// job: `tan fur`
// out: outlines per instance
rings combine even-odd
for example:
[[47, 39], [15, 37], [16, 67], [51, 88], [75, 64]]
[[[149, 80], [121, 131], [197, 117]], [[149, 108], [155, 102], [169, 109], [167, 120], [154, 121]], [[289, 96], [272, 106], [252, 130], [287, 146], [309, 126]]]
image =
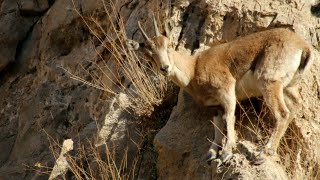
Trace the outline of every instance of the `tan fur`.
[[[218, 105], [222, 107], [224, 112], [221, 118], [226, 121], [227, 135], [227, 142], [222, 152], [223, 160], [226, 160], [235, 146], [237, 137], [234, 129], [235, 123], [235, 110], [237, 100], [243, 100], [251, 97], [262, 96], [273, 113], [276, 120], [276, 126], [266, 147], [265, 152], [276, 152], [281, 138], [285, 132], [291, 119], [287, 103], [296, 102], [299, 97], [296, 92], [296, 83], [301, 77], [302, 72], [310, 65], [313, 58], [312, 49], [303, 39], [296, 34], [288, 30], [279, 28], [252, 34], [227, 43], [221, 44], [201, 52], [194, 56], [189, 56], [178, 52], [168, 47], [169, 41], [165, 36], [159, 36], [150, 39], [155, 47], [152, 51], [152, 56], [159, 67], [168, 67], [167, 71], [163, 73], [172, 79], [175, 83], [186, 91], [200, 104], [204, 106], [214, 106]], [[209, 151], [213, 155], [212, 151], [217, 151], [217, 147], [214, 144]], [[221, 144], [221, 136], [216, 137], [216, 143]]]

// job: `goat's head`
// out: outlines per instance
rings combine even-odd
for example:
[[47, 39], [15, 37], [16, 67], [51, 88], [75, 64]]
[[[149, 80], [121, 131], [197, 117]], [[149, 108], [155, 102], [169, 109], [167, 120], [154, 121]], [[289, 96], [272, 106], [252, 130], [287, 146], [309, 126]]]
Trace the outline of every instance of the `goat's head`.
[[[134, 41], [131, 40], [127, 43], [129, 47], [136, 50], [141, 49], [143, 49], [144, 53], [152, 58], [158, 68], [164, 75], [169, 76], [172, 74], [173, 64], [174, 66], [172, 59], [170, 59], [168, 51], [169, 51], [170, 47], [169, 48], [170, 39], [160, 33], [159, 30], [158, 26], [154, 17], [153, 16], [154, 27], [156, 35], [156, 36], [150, 38], [143, 29], [140, 23], [141, 22], [138, 22], [138, 26], [145, 40], [145, 43], [138, 43]], [[169, 30], [168, 32], [168, 27], [166, 24], [166, 32], [168, 36]]]

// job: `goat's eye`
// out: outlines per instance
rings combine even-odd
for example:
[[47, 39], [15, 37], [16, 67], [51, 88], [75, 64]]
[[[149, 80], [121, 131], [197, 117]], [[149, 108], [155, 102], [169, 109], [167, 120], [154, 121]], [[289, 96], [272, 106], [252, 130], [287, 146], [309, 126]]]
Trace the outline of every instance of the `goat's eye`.
[[146, 46], [146, 44], [144, 43], [139, 43], [139, 45], [141, 48], [145, 48]]

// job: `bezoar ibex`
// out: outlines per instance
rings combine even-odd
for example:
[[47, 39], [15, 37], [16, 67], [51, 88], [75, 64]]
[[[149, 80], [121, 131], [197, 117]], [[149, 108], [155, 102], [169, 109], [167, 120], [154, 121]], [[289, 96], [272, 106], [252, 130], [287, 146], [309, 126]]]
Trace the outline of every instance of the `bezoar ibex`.
[[[223, 163], [232, 157], [232, 150], [235, 148], [237, 139], [235, 131], [235, 111], [237, 102], [252, 97], [262, 96], [264, 100], [274, 115], [276, 120], [276, 125], [267, 144], [258, 157], [257, 161], [263, 161], [266, 155], [275, 155], [281, 139], [292, 119], [288, 107], [288, 103], [298, 103], [300, 99], [296, 84], [301, 79], [303, 73], [312, 63], [314, 55], [312, 47], [302, 38], [290, 30], [279, 28], [268, 30], [237, 38], [236, 40], [215, 46], [191, 56], [186, 54], [179, 53], [174, 49], [169, 46], [170, 42], [168, 38], [160, 33], [154, 17], [153, 17], [156, 36], [151, 39], [138, 22], [138, 26], [146, 42], [143, 45], [131, 40], [128, 41], [128, 46], [136, 50], [142, 48], [147, 55], [151, 56], [161, 72], [193, 97], [195, 101], [204, 106], [220, 106], [223, 110], [220, 120], [222, 119], [226, 122], [227, 138], [226, 143], [222, 150], [220, 158]], [[208, 152], [207, 160], [210, 161], [218, 157], [218, 147], [222, 142], [221, 130], [217, 129], [222, 128], [224, 124], [220, 122], [215, 122], [215, 139]], [[165, 27], [167, 35], [169, 30]], [[217, 121], [220, 118], [213, 118]]]

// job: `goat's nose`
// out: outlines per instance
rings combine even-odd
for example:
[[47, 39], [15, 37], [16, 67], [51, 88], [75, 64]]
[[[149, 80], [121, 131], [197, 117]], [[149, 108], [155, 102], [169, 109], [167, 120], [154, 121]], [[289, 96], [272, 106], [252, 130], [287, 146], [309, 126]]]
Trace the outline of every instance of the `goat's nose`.
[[165, 65], [161, 67], [160, 70], [164, 72], [167, 72], [168, 71], [169, 65]]

